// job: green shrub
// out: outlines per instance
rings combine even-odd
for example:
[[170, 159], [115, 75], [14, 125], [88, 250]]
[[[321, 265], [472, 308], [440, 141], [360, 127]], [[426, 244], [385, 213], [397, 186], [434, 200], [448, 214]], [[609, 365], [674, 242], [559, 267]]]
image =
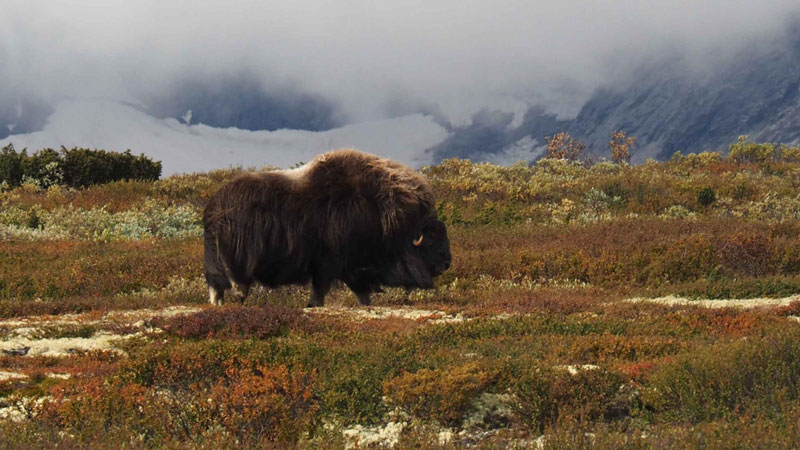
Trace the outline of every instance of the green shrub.
[[24, 174], [23, 169], [23, 162], [27, 157], [26, 152], [24, 149], [19, 153], [15, 152], [14, 146], [10, 144], [0, 150], [0, 183], [2, 183], [9, 187], [15, 187], [20, 185]]
[[11, 144], [0, 150], [0, 182], [9, 187], [16, 187], [27, 182], [31, 182], [41, 188], [46, 188], [52, 185], [65, 183], [73, 187], [81, 187], [121, 180], [157, 180], [161, 174], [161, 162], [152, 160], [144, 155], [135, 156], [128, 150], [122, 153], [80, 148], [67, 149], [62, 147], [60, 152], [47, 147], [28, 156], [25, 149], [18, 153]]
[[128, 150], [123, 153], [108, 152], [104, 150], [94, 150], [79, 148], [68, 149], [62, 148], [62, 153], [64, 162], [65, 182], [74, 187], [81, 187], [114, 181], [131, 179], [154, 180], [159, 179], [161, 172], [161, 162], [155, 162], [143, 155], [135, 156]]
[[705, 187], [698, 192], [698, 204], [702, 207], [708, 207], [716, 201], [716, 195], [713, 189], [709, 187]]
[[792, 162], [795, 163], [800, 162], [800, 147], [790, 147], [782, 145], [779, 150], [781, 160], [788, 162]]

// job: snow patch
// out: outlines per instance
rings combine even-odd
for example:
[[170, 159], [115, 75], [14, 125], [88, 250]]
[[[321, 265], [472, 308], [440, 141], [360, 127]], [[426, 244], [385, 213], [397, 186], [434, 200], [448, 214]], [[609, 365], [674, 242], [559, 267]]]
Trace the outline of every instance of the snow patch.
[[201, 124], [191, 125], [172, 118], [160, 119], [153, 117], [131, 105], [111, 101], [89, 100], [70, 100], [59, 103], [41, 131], [25, 134], [12, 135], [0, 141], [0, 148], [12, 143], [19, 149], [27, 147], [31, 152], [40, 149], [79, 146], [121, 151], [131, 149], [134, 154], [145, 153], [150, 157], [163, 162], [163, 175], [184, 172], [205, 171], [239, 165], [246, 167], [268, 165], [288, 168], [300, 161], [309, 161], [316, 155], [334, 149], [349, 147], [391, 158], [418, 168], [431, 162], [425, 150], [444, 140], [449, 133], [429, 116], [416, 114], [390, 119], [368, 121], [321, 132], [297, 130], [253, 131], [231, 128], [217, 128]]

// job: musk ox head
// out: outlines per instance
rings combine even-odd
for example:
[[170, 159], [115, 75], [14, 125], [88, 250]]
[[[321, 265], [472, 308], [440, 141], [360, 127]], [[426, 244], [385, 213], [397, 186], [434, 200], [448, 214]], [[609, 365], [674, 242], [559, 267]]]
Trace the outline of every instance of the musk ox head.
[[412, 241], [412, 246], [424, 263], [426, 268], [430, 273], [432, 277], [438, 276], [449, 268], [451, 263], [450, 245], [445, 224], [441, 221], [431, 216], [424, 224], [418, 237]]
[[383, 269], [381, 273], [376, 273], [381, 285], [398, 287], [430, 289], [434, 287], [433, 278], [439, 275], [448, 269], [451, 263], [450, 245], [445, 224], [431, 215], [423, 223], [415, 238], [407, 242], [403, 254], [390, 267]]

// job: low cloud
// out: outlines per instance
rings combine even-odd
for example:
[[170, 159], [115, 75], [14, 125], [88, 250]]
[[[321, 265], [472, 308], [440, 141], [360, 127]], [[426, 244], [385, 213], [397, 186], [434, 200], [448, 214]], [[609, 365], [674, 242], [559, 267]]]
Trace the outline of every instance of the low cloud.
[[759, 2], [732, 0], [693, 1], [589, 0], [506, 1], [446, 0], [434, 2], [416, 0], [376, 2], [365, 0], [244, 2], [172, 1], [5, 1], [0, 21], [0, 55], [5, 63], [0, 68], [0, 102], [13, 102], [18, 95], [41, 95], [48, 99], [75, 98], [99, 98], [132, 101], [170, 89], [188, 77], [216, 78], [249, 74], [268, 90], [293, 88], [330, 98], [340, 103], [352, 121], [380, 118], [392, 112], [389, 107], [400, 96], [408, 103], [434, 104], [453, 122], [463, 122], [481, 107], [518, 108], [519, 102], [547, 102], [557, 110], [574, 98], [588, 95], [596, 86], [626, 72], [637, 59], [676, 48], [706, 59], [711, 49], [732, 46], [783, 28], [786, 18], [800, 10], [796, 0], [766, 0]]
[[[513, 112], [512, 126], [519, 123], [529, 105], [543, 105], [560, 118], [572, 117], [597, 87], [620, 82], [645, 60], [675, 53], [700, 72], [748, 44], [775, 39], [800, 10], [797, 0], [721, 0], [693, 1], [591, 0], [487, 1], [468, 0], [340, 1], [306, 0], [261, 2], [84, 0], [40, 1], [5, 0], [0, 23], [0, 120], [12, 119], [19, 105], [36, 104], [42, 112], [65, 102], [82, 101], [114, 102], [133, 105], [145, 112], [153, 99], [168, 97], [189, 80], [211, 83], [240, 78], [270, 94], [289, 92], [312, 96], [337, 109], [329, 114], [336, 126], [388, 119], [421, 112], [443, 129], [469, 124], [477, 111], [485, 109]], [[17, 127], [42, 128], [44, 118], [28, 117], [26, 111]]]

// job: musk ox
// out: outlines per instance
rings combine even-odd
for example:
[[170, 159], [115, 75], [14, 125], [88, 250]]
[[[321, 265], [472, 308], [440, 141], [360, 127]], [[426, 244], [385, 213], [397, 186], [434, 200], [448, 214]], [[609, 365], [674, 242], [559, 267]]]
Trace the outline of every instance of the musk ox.
[[370, 305], [370, 292], [379, 292], [382, 286], [413, 288], [433, 288], [433, 278], [450, 267], [451, 257], [446, 227], [437, 217], [433, 192], [427, 181], [418, 173], [394, 161], [352, 150], [339, 150], [320, 155], [299, 168], [238, 176], [210, 198], [203, 216], [205, 274], [209, 289], [209, 302], [221, 305], [225, 289], [230, 289], [237, 300], [243, 301], [253, 283], [257, 282], [270, 287], [311, 282], [312, 291], [308, 306], [321, 306], [334, 280], [342, 281], [354, 292], [361, 304]]

